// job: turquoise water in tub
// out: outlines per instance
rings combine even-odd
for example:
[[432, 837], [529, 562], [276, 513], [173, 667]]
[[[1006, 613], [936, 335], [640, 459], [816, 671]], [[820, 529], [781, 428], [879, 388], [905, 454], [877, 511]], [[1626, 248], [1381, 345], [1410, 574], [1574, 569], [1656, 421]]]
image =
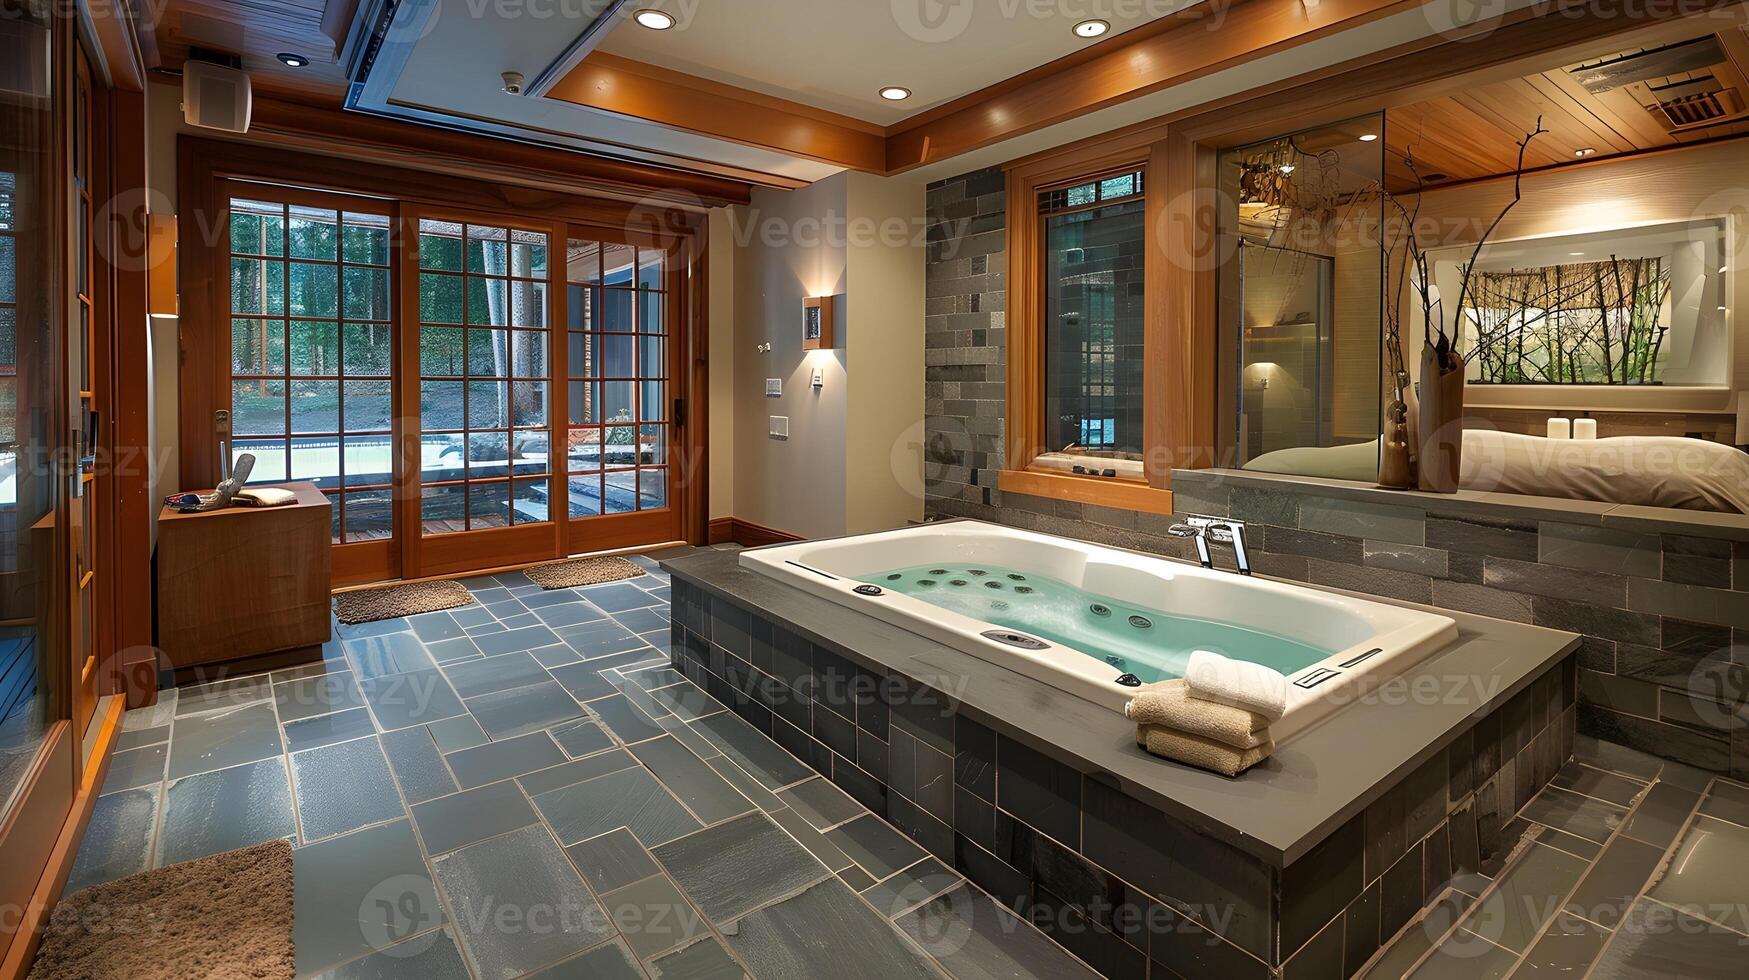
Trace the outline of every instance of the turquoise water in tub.
[[1077, 650], [1148, 683], [1182, 677], [1192, 651], [1207, 650], [1235, 659], [1261, 664], [1288, 676], [1335, 653], [1277, 634], [1224, 622], [1173, 615], [1129, 605], [1075, 588], [1063, 581], [995, 566], [977, 567], [929, 565], [903, 568], [866, 576], [863, 581], [987, 622]]

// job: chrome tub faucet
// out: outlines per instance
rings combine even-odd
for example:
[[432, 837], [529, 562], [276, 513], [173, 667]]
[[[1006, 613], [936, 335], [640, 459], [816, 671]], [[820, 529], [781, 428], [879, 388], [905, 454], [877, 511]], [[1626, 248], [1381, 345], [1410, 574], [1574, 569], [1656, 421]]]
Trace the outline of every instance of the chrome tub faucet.
[[1168, 533], [1174, 536], [1193, 538], [1196, 547], [1199, 561], [1204, 568], [1213, 569], [1212, 556], [1209, 541], [1231, 545], [1234, 552], [1238, 574], [1251, 576], [1251, 569], [1244, 537], [1244, 522], [1225, 518], [1201, 515], [1187, 515], [1183, 521], [1168, 528]]

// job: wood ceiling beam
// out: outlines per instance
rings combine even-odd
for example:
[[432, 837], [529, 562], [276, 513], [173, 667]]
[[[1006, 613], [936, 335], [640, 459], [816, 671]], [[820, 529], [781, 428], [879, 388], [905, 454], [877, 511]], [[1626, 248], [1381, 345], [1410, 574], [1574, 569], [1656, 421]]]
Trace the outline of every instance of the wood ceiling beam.
[[887, 154], [886, 130], [881, 126], [809, 106], [597, 51], [570, 71], [547, 92], [545, 97], [667, 125], [685, 131], [788, 154], [844, 168], [879, 173], [885, 169]]

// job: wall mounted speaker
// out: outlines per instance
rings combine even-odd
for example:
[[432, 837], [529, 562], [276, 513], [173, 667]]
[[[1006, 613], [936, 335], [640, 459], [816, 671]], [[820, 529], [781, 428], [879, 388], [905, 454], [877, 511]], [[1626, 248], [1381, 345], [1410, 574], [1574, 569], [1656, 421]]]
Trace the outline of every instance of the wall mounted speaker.
[[252, 95], [249, 75], [240, 69], [206, 62], [189, 60], [183, 66], [183, 109], [185, 121], [192, 126], [241, 133], [248, 132], [251, 117]]

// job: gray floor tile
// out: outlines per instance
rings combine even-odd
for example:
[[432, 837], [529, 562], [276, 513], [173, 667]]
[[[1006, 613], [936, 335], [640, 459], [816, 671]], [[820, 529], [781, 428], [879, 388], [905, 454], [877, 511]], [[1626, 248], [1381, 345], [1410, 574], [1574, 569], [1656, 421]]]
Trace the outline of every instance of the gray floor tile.
[[476, 721], [467, 714], [431, 723], [425, 726], [438, 746], [440, 752], [448, 753], [490, 742]]
[[375, 728], [368, 710], [361, 707], [339, 712], [301, 719], [284, 725], [284, 736], [287, 751], [292, 753], [375, 734]]
[[1635, 839], [1664, 848], [1674, 841], [1701, 799], [1700, 793], [1674, 784], [1660, 782], [1654, 784], [1634, 809], [1621, 832]]
[[360, 680], [360, 687], [380, 728], [387, 731], [429, 723], [464, 714], [465, 708], [440, 671], [433, 668]]
[[669, 666], [660, 666], [632, 671], [622, 671], [622, 676], [645, 690], [669, 686], [685, 679], [683, 674]]
[[652, 877], [602, 896], [602, 903], [612, 922], [637, 956], [648, 958], [709, 933], [711, 928], [666, 877]]
[[558, 638], [551, 630], [544, 626], [529, 626], [486, 635], [474, 638], [477, 646], [489, 657], [498, 654], [530, 650], [559, 642]]
[[277, 713], [282, 724], [301, 719], [364, 706], [365, 702], [352, 673], [346, 671], [285, 681], [274, 685], [273, 690]]
[[717, 745], [724, 754], [768, 788], [774, 791], [815, 775], [814, 771], [791, 755], [735, 714], [725, 712], [710, 716], [693, 723], [693, 728]]
[[375, 737], [318, 748], [291, 756], [293, 783], [304, 842], [311, 842], [405, 815], [405, 810], [382, 751]]
[[601, 722], [609, 730], [623, 742], [630, 744], [662, 736], [664, 732], [648, 715], [631, 703], [621, 694], [590, 701], [588, 708]]
[[613, 739], [594, 721], [588, 719], [555, 727], [551, 732], [552, 736], [571, 758], [579, 758], [614, 746]]
[[627, 828], [649, 848], [698, 829], [699, 824], [650, 773], [635, 767], [534, 796], [534, 802], [564, 844], [575, 843], [620, 827]]
[[651, 960], [651, 974], [663, 980], [738, 980], [746, 974], [716, 938], [706, 938], [683, 948]]
[[1576, 916], [1564, 912], [1557, 915], [1529, 952], [1513, 975], [1516, 980], [1571, 980], [1582, 977], [1601, 951], [1610, 934], [1608, 930]]
[[648, 691], [651, 697], [681, 719], [691, 721], [725, 710], [727, 708], [690, 682], [683, 681], [674, 685]]
[[1603, 851], [1584, 876], [1578, 888], [1566, 905], [1566, 909], [1608, 929], [1616, 928], [1661, 861], [1665, 848], [1644, 843], [1624, 835], [1617, 835]]
[[496, 740], [536, 731], [582, 717], [584, 711], [559, 684], [549, 679], [541, 682], [482, 695], [465, 701], [467, 708], [492, 739]]
[[1557, 788], [1546, 788], [1526, 805], [1520, 815], [1526, 819], [1601, 843], [1608, 840], [1610, 836], [1621, 823], [1627, 812], [1624, 808]]
[[605, 612], [612, 614], [632, 609], [656, 605], [661, 601], [642, 590], [624, 582], [588, 587], [580, 590], [586, 599]]
[[333, 968], [318, 975], [318, 980], [471, 980], [458, 944], [449, 928], [443, 928], [409, 939], [382, 950]]
[[[460, 607], [448, 611], [456, 622], [466, 628], [494, 621], [494, 617], [485, 607], [485, 603], [508, 597], [508, 590], [500, 592], [498, 587], [474, 593], [478, 604], [470, 606]], [[481, 598], [487, 595], [491, 598]]]
[[[728, 761], [722, 754], [719, 747], [683, 721], [670, 714], [664, 714], [656, 719], [657, 725], [702, 759], [720, 761], [740, 776], [741, 780], [730, 779], [740, 789], [745, 782], [759, 787], [759, 791], [769, 797], [770, 791], [761, 786], [741, 769]], [[639, 690], [633, 685], [628, 685], [627, 691]], [[723, 767], [713, 766], [721, 772]]]
[[1749, 826], [1749, 789], [1720, 780], [1715, 781], [1700, 805], [1700, 812], [1712, 817], [1732, 822], [1740, 826]]
[[454, 792], [459, 788], [432, 739], [428, 727], [418, 726], [387, 733], [381, 737], [381, 743], [404, 801], [410, 805]]
[[522, 598], [523, 604], [530, 610], [568, 604], [582, 603], [582, 596], [572, 588], [557, 588], [526, 593]]
[[837, 876], [843, 881], [854, 891], [861, 892], [877, 883], [865, 872], [853, 864], [837, 872]]
[[179, 716], [174, 723], [168, 777], [172, 779], [200, 772], [232, 766], [280, 755], [282, 750], [279, 728], [272, 703], [265, 701], [231, 710], [193, 716]]
[[544, 733], [533, 733], [497, 742], [492, 742], [446, 754], [445, 758], [461, 787], [467, 788], [501, 780], [557, 765], [566, 761], [565, 753]]
[[643, 846], [629, 830], [620, 828], [564, 848], [566, 853], [579, 872], [597, 893], [606, 893], [660, 873], [661, 869]]
[[528, 608], [513, 595], [486, 604], [485, 608], [499, 621], [526, 614]]
[[105, 795], [120, 791], [158, 783], [164, 780], [169, 745], [159, 743], [124, 751], [118, 751], [113, 754], [101, 791]]
[[1561, 903], [1586, 870], [1586, 861], [1542, 844], [1533, 844], [1501, 874], [1495, 890], [1482, 898], [1470, 916], [1463, 921], [1462, 927], [1494, 944], [1519, 952], [1526, 951], [1545, 922], [1561, 907]]
[[120, 731], [115, 739], [115, 751], [118, 753], [151, 745], [159, 744], [168, 741], [171, 725], [167, 723], [159, 726]]
[[644, 645], [642, 639], [613, 620], [602, 619], [598, 621], [562, 627], [557, 630], [562, 639], [585, 659], [593, 659], [634, 650]]
[[845, 851], [812, 826], [803, 817], [788, 808], [769, 812], [772, 819], [830, 870], [836, 873], [857, 866]]
[[544, 667], [550, 668], [578, 662], [581, 658], [578, 653], [568, 645], [562, 643], [536, 649], [528, 652]]
[[546, 768], [517, 777], [517, 781], [531, 797], [626, 769], [638, 768], [639, 762], [623, 749], [615, 748], [566, 763]]
[[865, 808], [822, 776], [799, 783], [777, 794], [778, 798], [793, 809], [817, 829], [823, 831], [868, 812]]
[[183, 778], [166, 785], [163, 820], [157, 847], [157, 865], [167, 865], [277, 839], [297, 837], [291, 793], [283, 758], [275, 758]]
[[1461, 929], [1444, 941], [1407, 976], [1415, 980], [1502, 980], [1513, 967], [1518, 954]]
[[345, 641], [344, 648], [360, 680], [406, 673], [435, 667], [435, 662], [418, 638], [411, 633], [402, 632]]
[[898, 919], [898, 927], [926, 951], [937, 958], [953, 976], [967, 980], [1002, 977], [1023, 978], [1095, 978], [1096, 974], [987, 895], [969, 885], [963, 885]]
[[654, 773], [664, 786], [704, 823], [709, 824], [756, 809], [752, 803], [737, 791], [714, 770], [673, 738], [664, 737], [633, 745], [629, 751]]
[[[928, 960], [834, 876], [800, 894], [747, 915], [727, 935], [728, 942], [756, 978], [805, 977], [832, 977], [838, 980], [892, 980], [939, 977]], [[1034, 975], [1054, 978], [1092, 977], [1091, 973], [1067, 971]], [[995, 928], [994, 915], [979, 915]], [[955, 932], [956, 940], [967, 932], [963, 927]], [[1011, 942], [1013, 937], [1003, 933], [1004, 944]], [[1067, 961], [1058, 947], [1050, 947]], [[980, 922], [967, 922], [974, 930]], [[1027, 976], [1013, 973], [997, 976]]]
[[294, 849], [294, 937], [298, 975], [306, 975], [384, 949], [442, 925], [444, 914], [409, 821], [401, 820]]
[[463, 636], [427, 644], [427, 650], [435, 661], [440, 665], [482, 656], [479, 648], [471, 638]]
[[174, 720], [179, 691], [174, 687], [158, 691], [158, 700], [154, 705], [130, 710], [124, 713], [122, 730], [129, 733], [168, 725]]
[[508, 631], [525, 629], [542, 625], [541, 620], [531, 612], [505, 617], [500, 620], [501, 625]]
[[586, 602], [579, 600], [556, 604], [551, 604], [533, 609], [533, 614], [543, 623], [550, 627], [558, 627], [571, 626], [598, 621], [604, 619], [604, 614]]
[[410, 812], [428, 854], [437, 855], [504, 833], [531, 825], [538, 819], [521, 791], [513, 781], [504, 781], [439, 798], [413, 806]]
[[443, 671], [458, 694], [465, 700], [489, 693], [530, 684], [550, 679], [546, 671], [528, 652], [517, 652], [446, 666]]
[[[479, 977], [508, 978], [556, 963], [613, 937], [612, 928], [602, 910], [545, 828], [538, 825], [487, 840], [433, 859], [434, 873], [452, 907], [470, 910], [466, 916], [458, 916], [458, 929], [469, 957]], [[504, 913], [524, 916], [525, 928], [505, 929], [499, 925]], [[546, 910], [547, 927], [537, 929], [536, 909]]]
[[860, 866], [878, 881], [926, 856], [926, 852], [908, 837], [871, 814], [845, 824], [825, 834], [828, 840], [840, 847]]
[[635, 633], [641, 634], [665, 630], [670, 626], [669, 618], [664, 613], [664, 608], [658, 606], [631, 610], [615, 614], [613, 618], [621, 624]]
[[[739, 792], [760, 809], [770, 814], [785, 809], [785, 804], [756, 780], [719, 753], [705, 758], [705, 762]], [[677, 734], [681, 736], [695, 734], [683, 725], [678, 725]], [[682, 736], [680, 740], [696, 753], [699, 748], [687, 742]]]
[[408, 621], [414, 634], [425, 644], [463, 636], [463, 629], [446, 610], [409, 617]]
[[271, 698], [271, 678], [266, 673], [252, 676], [225, 680], [180, 689], [174, 705], [174, 713], [177, 718], [214, 711], [229, 710]]
[[526, 980], [645, 980], [630, 952], [622, 940], [615, 940], [570, 959], [527, 975]]
[[[1697, 816], [1679, 842], [1669, 865], [1660, 878], [1647, 892], [1648, 896], [1698, 918], [1707, 919], [1749, 935], [1749, 879], [1745, 873], [1749, 868], [1749, 828], [1708, 816]], [[1749, 952], [1749, 940], [1745, 940], [1745, 949]]]
[[160, 787], [154, 785], [148, 788], [137, 788], [104, 795], [94, 805], [90, 819], [63, 892], [67, 896], [86, 887], [118, 879], [145, 870], [150, 866], [160, 798]]
[[937, 859], [930, 857], [870, 886], [862, 892], [863, 897], [880, 913], [890, 918], [895, 918], [906, 913], [934, 897], [947, 891], [962, 880], [960, 875], [945, 866]]
[[1592, 969], [1587, 980], [1645, 980], [1649, 978], [1721, 978], [1742, 975], [1745, 940], [1741, 934], [1722, 929], [1643, 897], [1635, 904]]
[[1579, 763], [1569, 763], [1561, 769], [1551, 781], [1553, 785], [1620, 806], [1630, 806], [1638, 795], [1646, 789], [1646, 783]]
[[725, 923], [775, 899], [830, 875], [827, 869], [763, 813], [754, 813], [650, 849], [688, 896], [713, 922]]
[[410, 627], [405, 616], [354, 624], [336, 623], [334, 629], [339, 639], [343, 640], [407, 631]]

